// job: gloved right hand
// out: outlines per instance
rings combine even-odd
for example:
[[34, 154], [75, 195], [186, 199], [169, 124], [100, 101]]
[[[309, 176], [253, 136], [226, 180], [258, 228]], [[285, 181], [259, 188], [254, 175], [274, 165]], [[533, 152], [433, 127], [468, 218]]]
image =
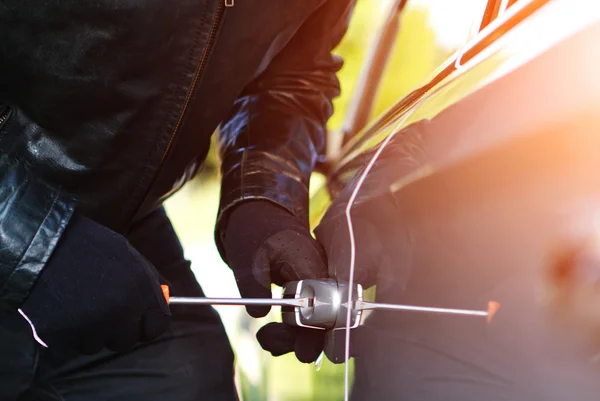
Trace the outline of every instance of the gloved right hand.
[[[365, 202], [352, 208], [351, 213], [353, 227], [355, 259], [355, 265], [353, 280], [366, 288], [377, 285], [377, 294], [383, 294], [389, 291], [396, 292], [402, 290], [407, 282], [411, 266], [411, 233], [408, 225], [404, 224], [402, 213], [397, 207], [391, 195], [385, 195]], [[344, 200], [334, 202], [315, 231], [316, 237], [325, 249], [329, 263], [329, 276], [338, 280], [348, 282], [350, 277], [350, 267], [352, 247], [346, 214], [346, 204]]]
[[161, 290], [159, 274], [151, 264], [130, 245], [126, 238], [79, 214], [75, 213], [41, 274], [21, 308], [24, 314], [31, 320], [39, 337], [51, 348], [77, 351], [88, 354], [96, 353], [105, 347], [115, 351], [123, 351], [133, 347], [138, 341], [152, 340], [166, 330], [170, 321], [170, 312]]

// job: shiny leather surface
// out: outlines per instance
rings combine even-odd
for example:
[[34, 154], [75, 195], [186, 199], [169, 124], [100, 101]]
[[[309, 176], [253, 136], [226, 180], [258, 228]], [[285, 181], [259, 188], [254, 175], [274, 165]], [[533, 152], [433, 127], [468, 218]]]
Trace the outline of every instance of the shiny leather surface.
[[353, 0], [246, 0], [225, 8], [223, 0], [179, 0], [175, 3], [155, 0], [102, 0], [49, 2], [38, 0], [4, 0], [0, 9], [0, 104], [10, 107], [11, 116], [0, 128], [0, 245], [0, 303], [10, 298], [12, 306], [21, 302], [42, 267], [75, 206], [89, 217], [117, 231], [125, 233], [130, 225], [155, 209], [194, 175], [207, 154], [211, 135], [222, 122], [223, 192], [216, 240], [230, 207], [245, 199], [260, 198], [271, 200], [302, 217], [306, 216], [308, 177], [324, 144], [326, 120], [332, 112], [331, 99], [340, 92], [335, 74], [342, 62], [330, 54], [346, 29]]

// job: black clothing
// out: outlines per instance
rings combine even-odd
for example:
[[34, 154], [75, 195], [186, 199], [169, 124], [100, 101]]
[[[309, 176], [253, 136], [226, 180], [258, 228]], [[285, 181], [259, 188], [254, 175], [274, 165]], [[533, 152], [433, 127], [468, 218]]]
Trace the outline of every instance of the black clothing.
[[[326, 258], [323, 248], [312, 238], [308, 225], [308, 220], [302, 221], [284, 209], [269, 202], [259, 200], [247, 202], [238, 206], [231, 213], [224, 236], [224, 245], [239, 288], [242, 296], [250, 298], [271, 298], [271, 284], [283, 285], [291, 281], [328, 277]], [[257, 335], [261, 346], [276, 356], [294, 351], [300, 361], [309, 363], [315, 361], [323, 349], [324, 343], [324, 331], [289, 326], [282, 323], [273, 323], [262, 328]], [[271, 307], [249, 307], [247, 309], [250, 315], [256, 317], [266, 316]]]
[[[167, 331], [152, 341], [139, 344], [125, 353], [118, 353], [106, 349], [93, 355], [70, 355], [52, 347], [45, 349], [35, 342], [26, 321], [14, 311], [0, 311], [0, 379], [0, 399], [8, 401], [122, 401], [137, 400], [160, 401], [168, 400], [187, 401], [234, 401], [238, 399], [234, 383], [233, 353], [218, 315], [212, 307], [171, 305], [172, 321]], [[171, 291], [174, 296], [200, 297], [204, 295], [183, 255], [183, 250], [164, 211], [159, 209], [134, 227], [127, 240], [148, 260], [171, 285]]]
[[340, 92], [336, 74], [342, 62], [330, 54], [345, 32], [353, 0], [245, 0], [226, 8], [224, 0], [185, 0], [172, 2], [146, 0], [116, 1], [99, 0], [50, 2], [35, 0], [5, 0], [0, 7], [0, 199], [0, 306], [15, 310], [28, 295], [76, 207], [89, 218], [117, 232], [124, 234], [193, 176], [205, 158], [212, 133], [220, 122], [223, 163], [223, 188], [216, 238], [224, 258], [221, 236], [229, 209], [245, 199], [265, 199], [276, 203], [301, 219], [306, 219], [309, 176], [324, 147], [326, 121], [332, 113], [332, 99]]
[[124, 237], [76, 213], [73, 217], [49, 261], [22, 307], [23, 311], [35, 326], [37, 333], [49, 347], [66, 350], [77, 350], [84, 353], [96, 353], [105, 347], [117, 351], [127, 350], [140, 341], [152, 340], [167, 329], [171, 314], [160, 286], [161, 280], [154, 266], [135, 250]]
[[[265, 201], [250, 201], [234, 209], [227, 226], [224, 243], [229, 257], [229, 261], [239, 287], [242, 297], [255, 298], [271, 298], [271, 283], [281, 286], [288, 282], [312, 278], [327, 278], [326, 256], [322, 248], [312, 237], [308, 227], [308, 221], [304, 224], [284, 209]], [[248, 312], [252, 317], [265, 317], [271, 308], [267, 306], [248, 306]]]

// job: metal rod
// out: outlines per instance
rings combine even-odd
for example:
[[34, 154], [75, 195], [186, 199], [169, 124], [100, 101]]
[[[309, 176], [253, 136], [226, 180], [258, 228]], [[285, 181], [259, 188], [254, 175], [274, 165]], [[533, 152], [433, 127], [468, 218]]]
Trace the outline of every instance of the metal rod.
[[266, 298], [262, 299], [246, 298], [214, 298], [192, 297], [169, 297], [169, 304], [182, 304], [217, 305], [234, 305], [245, 306], [249, 305], [270, 306], [291, 306], [304, 307], [309, 305], [309, 298], [285, 299], [274, 299]]
[[489, 311], [471, 310], [427, 307], [404, 305], [391, 304], [357, 301], [355, 304], [355, 309], [358, 310], [386, 309], [391, 310], [398, 310], [422, 312], [447, 314], [481, 316], [488, 317]]

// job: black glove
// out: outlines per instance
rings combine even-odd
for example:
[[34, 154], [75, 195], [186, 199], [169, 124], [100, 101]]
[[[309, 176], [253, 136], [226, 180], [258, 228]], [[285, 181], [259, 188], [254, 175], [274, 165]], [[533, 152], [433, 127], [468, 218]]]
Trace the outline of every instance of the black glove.
[[[411, 262], [411, 233], [403, 222], [402, 214], [398, 209], [391, 194], [385, 194], [353, 207], [351, 211], [351, 217], [355, 242], [355, 259], [354, 282], [362, 285], [367, 288], [377, 284], [377, 293], [382, 294], [389, 291], [395, 292], [403, 290], [409, 277]], [[327, 254], [329, 269], [329, 276], [342, 281], [349, 281], [350, 271], [351, 244], [347, 218], [345, 213], [346, 202], [332, 205], [315, 231], [318, 240], [323, 246]]]
[[97, 352], [105, 347], [117, 351], [123, 351], [132, 347], [137, 342], [153, 339], [166, 330], [170, 321], [170, 312], [161, 290], [159, 275], [152, 265], [133, 248], [124, 237], [76, 213], [72, 218], [57, 246], [21, 309], [32, 322], [40, 338], [51, 348], [77, 351], [88, 354]]
[[[224, 238], [224, 245], [227, 261], [233, 271], [242, 297], [253, 298], [271, 298], [271, 284], [282, 285], [291, 281], [328, 277], [324, 253], [320, 246], [311, 236], [307, 222], [301, 221], [283, 208], [265, 200], [246, 201], [235, 207], [229, 217]], [[323, 348], [324, 332], [320, 330], [297, 328], [278, 323], [265, 325], [256, 335], [262, 347], [276, 356], [295, 351], [298, 360], [309, 363], [316, 360]], [[254, 317], [264, 317], [271, 308], [267, 306], [247, 306], [247, 312]]]

